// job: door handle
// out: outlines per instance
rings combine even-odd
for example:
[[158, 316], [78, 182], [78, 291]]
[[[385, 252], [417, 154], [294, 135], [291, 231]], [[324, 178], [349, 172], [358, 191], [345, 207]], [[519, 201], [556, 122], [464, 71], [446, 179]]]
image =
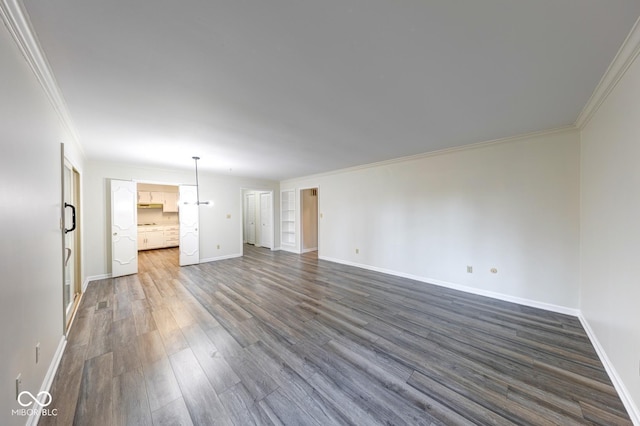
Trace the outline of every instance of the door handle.
[[72, 250], [70, 248], [66, 248], [65, 250], [67, 254], [64, 263], [65, 268], [67, 266], [72, 253]]
[[75, 230], [76, 228], [76, 209], [74, 205], [65, 202], [64, 204], [64, 208], [66, 208], [70, 207], [72, 210], [72, 226], [69, 230], [65, 228], [64, 233], [66, 234]]

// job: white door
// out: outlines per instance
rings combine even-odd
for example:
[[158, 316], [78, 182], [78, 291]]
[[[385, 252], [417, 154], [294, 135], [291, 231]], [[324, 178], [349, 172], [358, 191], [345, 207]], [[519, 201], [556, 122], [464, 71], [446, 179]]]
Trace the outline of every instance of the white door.
[[180, 266], [190, 265], [199, 263], [199, 208], [197, 204], [197, 190], [196, 186], [190, 185], [181, 185], [179, 188], [179, 210], [180, 234], [179, 251], [180, 249], [179, 262]]
[[256, 244], [256, 230], [255, 223], [256, 209], [255, 194], [251, 193], [246, 195], [246, 224], [245, 226], [247, 243], [252, 244]]
[[260, 245], [263, 247], [272, 248], [272, 193], [260, 193], [260, 215], [261, 229], [260, 236], [261, 240]]
[[137, 197], [137, 187], [136, 183], [131, 181], [111, 180], [111, 193], [112, 269], [112, 277], [134, 274], [138, 272], [137, 243], [137, 211], [136, 207]]

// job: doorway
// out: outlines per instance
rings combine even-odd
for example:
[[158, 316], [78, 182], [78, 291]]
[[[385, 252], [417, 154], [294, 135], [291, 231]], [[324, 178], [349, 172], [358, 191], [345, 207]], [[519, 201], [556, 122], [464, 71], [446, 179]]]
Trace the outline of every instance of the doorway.
[[[137, 250], [141, 251], [173, 248], [180, 247], [180, 239], [181, 219], [187, 219], [189, 215], [181, 217], [180, 206], [184, 213], [190, 205], [179, 206], [180, 197], [185, 201], [192, 195], [190, 190], [188, 194], [181, 194], [182, 188], [178, 185], [137, 182], [136, 187], [137, 205]], [[175, 259], [177, 263], [182, 254], [178, 249]], [[196, 263], [192, 252], [188, 264]], [[197, 224], [192, 227], [197, 230]], [[195, 209], [197, 215], [197, 205]], [[191, 248], [190, 252], [195, 251]]]
[[148, 183], [111, 179], [112, 270], [111, 277], [116, 277], [138, 273], [138, 252], [165, 249], [175, 252], [175, 262], [181, 266], [199, 263], [199, 207], [197, 203], [197, 186]]
[[301, 252], [304, 253], [318, 250], [318, 188], [310, 188], [306, 189], [302, 189], [300, 198], [301, 208]]
[[273, 243], [274, 239], [273, 232], [273, 192], [269, 191], [249, 189], [242, 189], [243, 209], [243, 226], [242, 243], [249, 244], [259, 247], [273, 249]]
[[62, 145], [62, 192], [63, 226], [62, 230], [63, 248], [63, 325], [66, 334], [80, 299], [81, 289], [81, 258], [80, 217], [80, 175], [78, 171], [64, 155], [64, 145]]

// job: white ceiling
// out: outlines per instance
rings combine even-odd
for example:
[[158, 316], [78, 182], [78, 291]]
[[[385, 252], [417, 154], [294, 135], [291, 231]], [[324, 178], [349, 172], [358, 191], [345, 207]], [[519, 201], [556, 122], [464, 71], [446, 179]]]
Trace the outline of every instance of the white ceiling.
[[573, 124], [640, 13], [639, 0], [195, 0], [108, 0], [24, 0], [25, 6], [66, 102], [88, 159], [147, 164], [154, 167], [192, 168], [192, 155], [201, 156], [200, 169], [278, 180]]

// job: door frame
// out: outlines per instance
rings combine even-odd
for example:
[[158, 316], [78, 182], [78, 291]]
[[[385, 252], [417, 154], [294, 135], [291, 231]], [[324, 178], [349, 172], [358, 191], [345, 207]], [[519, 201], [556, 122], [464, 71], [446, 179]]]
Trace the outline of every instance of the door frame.
[[[320, 256], [321, 243], [320, 238], [321, 233], [320, 230], [321, 224], [320, 201], [320, 185], [312, 185], [298, 188], [298, 204], [297, 208], [298, 212], [298, 223], [297, 225], [299, 237], [299, 253], [304, 253], [306, 252], [317, 251]], [[316, 221], [317, 225], [317, 247], [315, 250], [309, 249], [308, 250], [304, 249], [304, 235], [303, 212], [303, 191], [308, 190], [313, 190], [314, 188], [318, 192], [316, 193], [317, 201]]]
[[[136, 183], [136, 191], [138, 185], [141, 184], [145, 185], [145, 184], [149, 185], [166, 186], [172, 186], [178, 188], [178, 201], [179, 199], [179, 187], [182, 185], [193, 185], [191, 184], [179, 183], [175, 183], [163, 181], [159, 181], [143, 179], [132, 179], [134, 180], [132, 181]], [[176, 259], [179, 263], [179, 250], [178, 251], [178, 258]], [[178, 215], [179, 217], [179, 213], [178, 211]], [[137, 205], [136, 208], [137, 210]]]
[[[83, 294], [83, 286], [82, 265], [83, 261], [82, 250], [82, 200], [81, 196], [82, 192], [81, 183], [82, 185], [81, 173], [76, 164], [69, 158], [65, 154], [64, 143], [60, 143], [61, 171], [61, 231], [62, 273], [62, 307], [63, 313], [62, 317], [64, 334], [67, 335]], [[74, 262], [74, 274], [73, 291], [71, 295], [73, 302], [65, 305], [65, 296], [66, 268], [65, 264], [66, 240], [66, 236], [65, 229], [67, 229], [65, 205], [65, 170], [67, 167], [71, 172], [71, 177], [73, 184], [73, 195], [75, 211], [75, 227], [73, 236], [74, 242], [74, 252], [72, 254]]]
[[[275, 190], [271, 189], [263, 189], [252, 187], [240, 187], [240, 203], [241, 213], [240, 217], [242, 218], [239, 233], [239, 238], [242, 256], [244, 253], [244, 235], [246, 207], [245, 204], [245, 196], [246, 192], [251, 191], [262, 193], [270, 193], [272, 201], [271, 210], [271, 240], [272, 242], [270, 250], [275, 251], [276, 250], [275, 235], [275, 195]], [[255, 247], [259, 247], [258, 243]], [[257, 206], [260, 203], [256, 203]]]

